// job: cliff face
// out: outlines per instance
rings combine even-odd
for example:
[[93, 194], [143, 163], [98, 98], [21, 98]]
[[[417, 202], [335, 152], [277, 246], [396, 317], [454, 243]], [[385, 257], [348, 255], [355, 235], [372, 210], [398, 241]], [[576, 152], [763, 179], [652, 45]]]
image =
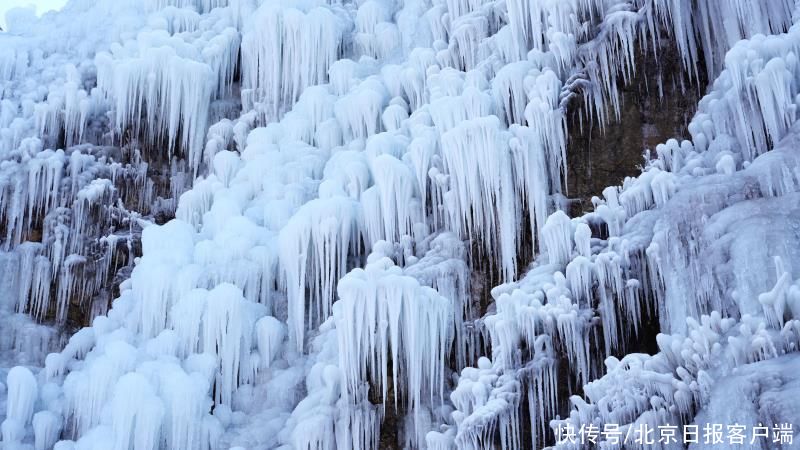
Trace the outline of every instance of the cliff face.
[[592, 210], [590, 199], [594, 196], [601, 196], [604, 188], [621, 184], [625, 178], [638, 175], [645, 162], [647, 151], [652, 156], [657, 145], [672, 139], [680, 141], [689, 137], [687, 127], [708, 84], [706, 77], [701, 71], [699, 79], [689, 79], [685, 73], [676, 69], [682, 64], [674, 42], [664, 41], [656, 53], [650, 48], [637, 50], [636, 71], [630, 82], [619, 82], [618, 87], [621, 93], [621, 106], [618, 118], [614, 118], [613, 110], [606, 113], [612, 118], [608, 124], [598, 124], [596, 120], [586, 116], [586, 107], [581, 96], [576, 96], [568, 106], [567, 187], [566, 197], [573, 199], [570, 211], [574, 216]]

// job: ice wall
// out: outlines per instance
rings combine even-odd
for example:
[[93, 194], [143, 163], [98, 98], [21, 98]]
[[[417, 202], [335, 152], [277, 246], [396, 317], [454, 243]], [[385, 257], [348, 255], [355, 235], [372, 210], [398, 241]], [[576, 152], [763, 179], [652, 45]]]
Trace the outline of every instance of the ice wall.
[[[555, 444], [552, 428], [564, 424], [679, 420], [686, 423], [716, 414], [721, 407], [707, 380], [731, 370], [796, 351], [798, 304], [796, 233], [798, 49], [793, 2], [648, 0], [264, 2], [254, 0], [121, 2], [73, 0], [60, 12], [0, 34], [0, 224], [3, 233], [1, 319], [15, 325], [3, 337], [10, 363], [31, 366], [9, 370], [2, 432], [4, 448], [70, 449], [377, 448], [390, 443], [410, 448], [535, 448]], [[583, 96], [583, 119], [606, 128], [620, 116], [620, 89], [635, 76], [639, 52], [658, 54], [668, 44], [677, 47], [682, 62], [677, 79], [696, 84], [702, 69], [713, 82], [689, 127], [690, 140], [666, 142], [645, 156], [643, 173], [593, 199], [594, 211], [573, 219], [563, 213], [568, 113], [573, 96]], [[53, 329], [32, 323], [25, 315], [60, 328], [77, 314], [91, 321], [61, 346]], [[624, 354], [655, 325], [661, 330], [658, 355]], [[119, 294], [106, 312], [114, 275], [121, 267]], [[488, 301], [477, 294], [486, 282], [500, 282]], [[660, 401], [645, 401], [630, 392], [641, 388]], [[31, 356], [19, 351], [27, 338], [35, 345]]]

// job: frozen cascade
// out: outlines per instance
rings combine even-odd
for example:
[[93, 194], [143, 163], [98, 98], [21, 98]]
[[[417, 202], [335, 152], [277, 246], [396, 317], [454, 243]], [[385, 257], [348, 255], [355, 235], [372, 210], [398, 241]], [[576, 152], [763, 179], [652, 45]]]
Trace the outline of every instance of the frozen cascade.
[[230, 404], [235, 385], [239, 376], [242, 354], [241, 348], [243, 343], [247, 344], [250, 339], [244, 339], [248, 334], [253, 335], [252, 330], [242, 326], [248, 322], [243, 316], [242, 306], [243, 298], [240, 290], [231, 284], [220, 284], [209, 292], [206, 309], [202, 319], [203, 352], [208, 353], [215, 353], [220, 364], [216, 377], [215, 389], [216, 395], [215, 400], [221, 404]]
[[23, 367], [15, 367], [8, 372], [6, 388], [11, 392], [7, 402], [6, 420], [2, 424], [2, 434], [4, 442], [12, 443], [21, 440], [24, 427], [29, 424], [33, 416], [34, 408], [38, 395], [38, 388], [37, 381], [31, 371]]
[[452, 196], [446, 199], [453, 213], [453, 222], [466, 234], [477, 234], [483, 238], [485, 255], [491, 254], [494, 249], [499, 249], [502, 271], [505, 279], [511, 280], [516, 272], [515, 254], [517, 246], [516, 231], [519, 227], [518, 209], [514, 198], [515, 190], [513, 185], [512, 162], [508, 144], [509, 137], [500, 129], [499, 119], [491, 117], [463, 121], [442, 135], [442, 147], [445, 170], [452, 174]]
[[126, 450], [131, 448], [138, 449], [156, 449], [160, 424], [164, 414], [163, 407], [158, 400], [144, 376], [136, 373], [129, 373], [120, 378], [115, 387], [112, 403], [112, 425], [115, 438], [113, 449]]
[[[572, 448], [553, 439], [559, 425], [689, 423], [722, 420], [729, 390], [763, 383], [754, 376], [762, 367], [780, 373], [754, 395], [767, 405], [782, 405], [778, 392], [792, 392], [800, 331], [800, 257], [797, 253], [800, 125], [796, 122], [800, 88], [798, 8], [792, 1], [688, 0], [432, 0], [343, 2], [234, 0], [70, 0], [63, 10], [37, 19], [18, 11], [0, 38], [0, 360], [2, 448], [69, 449], [372, 449], [387, 445], [429, 449]], [[670, 139], [646, 154], [642, 172], [592, 199], [594, 210], [572, 219], [566, 213], [567, 138], [589, 124], [604, 129], [622, 117], [622, 88], [642, 71], [640, 53], [657, 55], [668, 45], [677, 47], [681, 68], [659, 74], [658, 93], [670, 82], [676, 91], [712, 80], [688, 127], [689, 140]], [[655, 326], [660, 332], [655, 355], [629, 353]], [[753, 424], [773, 420], [742, 400], [742, 417]], [[715, 387], [711, 381], [735, 372], [730, 382]], [[568, 129], [570, 113], [581, 129]], [[67, 339], [62, 332], [84, 326]]]
[[59, 439], [63, 426], [61, 416], [51, 411], [40, 411], [33, 417], [34, 441], [34, 448], [37, 450], [45, 450], [53, 447]]
[[[354, 405], [363, 405], [368, 386], [375, 386], [381, 390], [382, 408], [407, 412], [404, 428], [404, 446], [424, 447], [431, 420], [441, 420], [451, 411], [444, 398], [446, 367], [443, 363], [455, 345], [457, 366], [463, 368], [476, 348], [475, 336], [465, 326], [465, 318], [474, 317], [471, 304], [463, 302], [469, 289], [465, 249], [460, 239], [454, 233], [445, 233], [422, 240], [415, 252], [405, 245], [380, 241], [376, 243], [364, 269], [354, 269], [339, 284], [341, 300], [334, 305], [334, 318], [338, 327], [340, 354], [340, 367], [347, 366], [349, 371], [342, 376], [348, 381], [341, 401]], [[370, 348], [362, 350], [364, 342]], [[419, 339], [419, 334], [430, 339]], [[365, 314], [358, 313], [366, 307]]]
[[[285, 271], [289, 312], [290, 336], [299, 349], [302, 348], [304, 334], [307, 327], [307, 321], [313, 326], [330, 316], [334, 297], [335, 284], [346, 273], [348, 256], [358, 244], [358, 232], [360, 228], [359, 206], [350, 198], [341, 198], [319, 199], [305, 205], [294, 215], [283, 229], [280, 236], [281, 254], [281, 261]], [[308, 314], [306, 312], [306, 292], [310, 293]]]
[[[348, 25], [337, 11], [322, 5], [314, 5], [303, 11], [302, 2], [298, 2], [297, 8], [265, 3], [255, 11], [252, 19], [248, 21], [243, 35], [242, 52], [243, 88], [252, 91], [259, 102], [264, 101], [264, 112], [268, 118], [276, 118], [292, 106], [306, 88], [326, 82], [330, 66], [339, 58], [344, 31]], [[361, 8], [369, 8], [369, 3]]]
[[[416, 416], [431, 402], [444, 402], [444, 362], [450, 350], [452, 325], [449, 301], [430, 287], [423, 287], [413, 278], [402, 275], [402, 271], [386, 256], [379, 251], [371, 253], [366, 269], [356, 269], [341, 280], [338, 287], [340, 300], [334, 304], [333, 315], [336, 325], [339, 342], [339, 366], [342, 371], [343, 394], [355, 404], [364, 397], [364, 381], [381, 391], [383, 402], [387, 403], [387, 397], [390, 360], [392, 387], [395, 397], [395, 409], [401, 392], [405, 399], [405, 407]], [[382, 240], [376, 247], [387, 243]], [[414, 442], [414, 446], [419, 446], [421, 442]], [[418, 418], [414, 423], [419, 426]]]

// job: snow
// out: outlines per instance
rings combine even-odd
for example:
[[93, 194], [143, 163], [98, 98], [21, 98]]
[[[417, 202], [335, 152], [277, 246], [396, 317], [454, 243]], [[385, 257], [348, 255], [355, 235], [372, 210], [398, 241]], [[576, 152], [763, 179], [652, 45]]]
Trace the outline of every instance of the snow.
[[[571, 448], [551, 432], [560, 424], [621, 424], [796, 421], [793, 405], [800, 313], [800, 255], [797, 251], [800, 125], [797, 9], [793, 2], [614, 0], [595, 1], [437, 0], [338, 2], [229, 0], [70, 1], [60, 13], [23, 19], [0, 37], [0, 360], [3, 447], [46, 449], [374, 449], [386, 435], [408, 448]], [[641, 173], [597, 194], [591, 211], [572, 218], [565, 211], [568, 136], [590, 124], [604, 130], [621, 117], [623, 87], [641, 72], [639, 52], [659, 55], [665, 45], [677, 46], [681, 66], [662, 68], [657, 89], [712, 81], [688, 126], [688, 140], [670, 139], [646, 154]], [[634, 353], [657, 327], [657, 354]], [[752, 393], [736, 407], [727, 400], [737, 388]], [[568, 112], [579, 116], [580, 129], [568, 129]], [[59, 332], [79, 328], [67, 342]]]

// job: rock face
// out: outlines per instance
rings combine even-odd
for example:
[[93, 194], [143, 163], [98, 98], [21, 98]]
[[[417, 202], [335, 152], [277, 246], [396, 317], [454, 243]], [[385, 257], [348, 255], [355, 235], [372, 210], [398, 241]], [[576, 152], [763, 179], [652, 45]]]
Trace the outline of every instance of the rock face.
[[567, 149], [567, 197], [574, 200], [570, 209], [571, 215], [578, 215], [591, 209], [591, 197], [601, 195], [603, 189], [609, 186], [620, 185], [626, 177], [635, 176], [640, 172], [645, 156], [642, 150], [653, 149], [657, 145], [671, 139], [688, 138], [687, 126], [707, 85], [707, 81], [701, 73], [701, 80], [687, 80], [684, 73], [675, 70], [680, 64], [679, 55], [672, 42], [665, 42], [656, 56], [651, 50], [645, 51], [639, 50], [635, 76], [629, 83], [620, 82], [618, 88], [621, 94], [620, 117], [604, 127], [585, 117], [585, 104], [579, 95], [569, 106], [568, 121], [569, 139]]

